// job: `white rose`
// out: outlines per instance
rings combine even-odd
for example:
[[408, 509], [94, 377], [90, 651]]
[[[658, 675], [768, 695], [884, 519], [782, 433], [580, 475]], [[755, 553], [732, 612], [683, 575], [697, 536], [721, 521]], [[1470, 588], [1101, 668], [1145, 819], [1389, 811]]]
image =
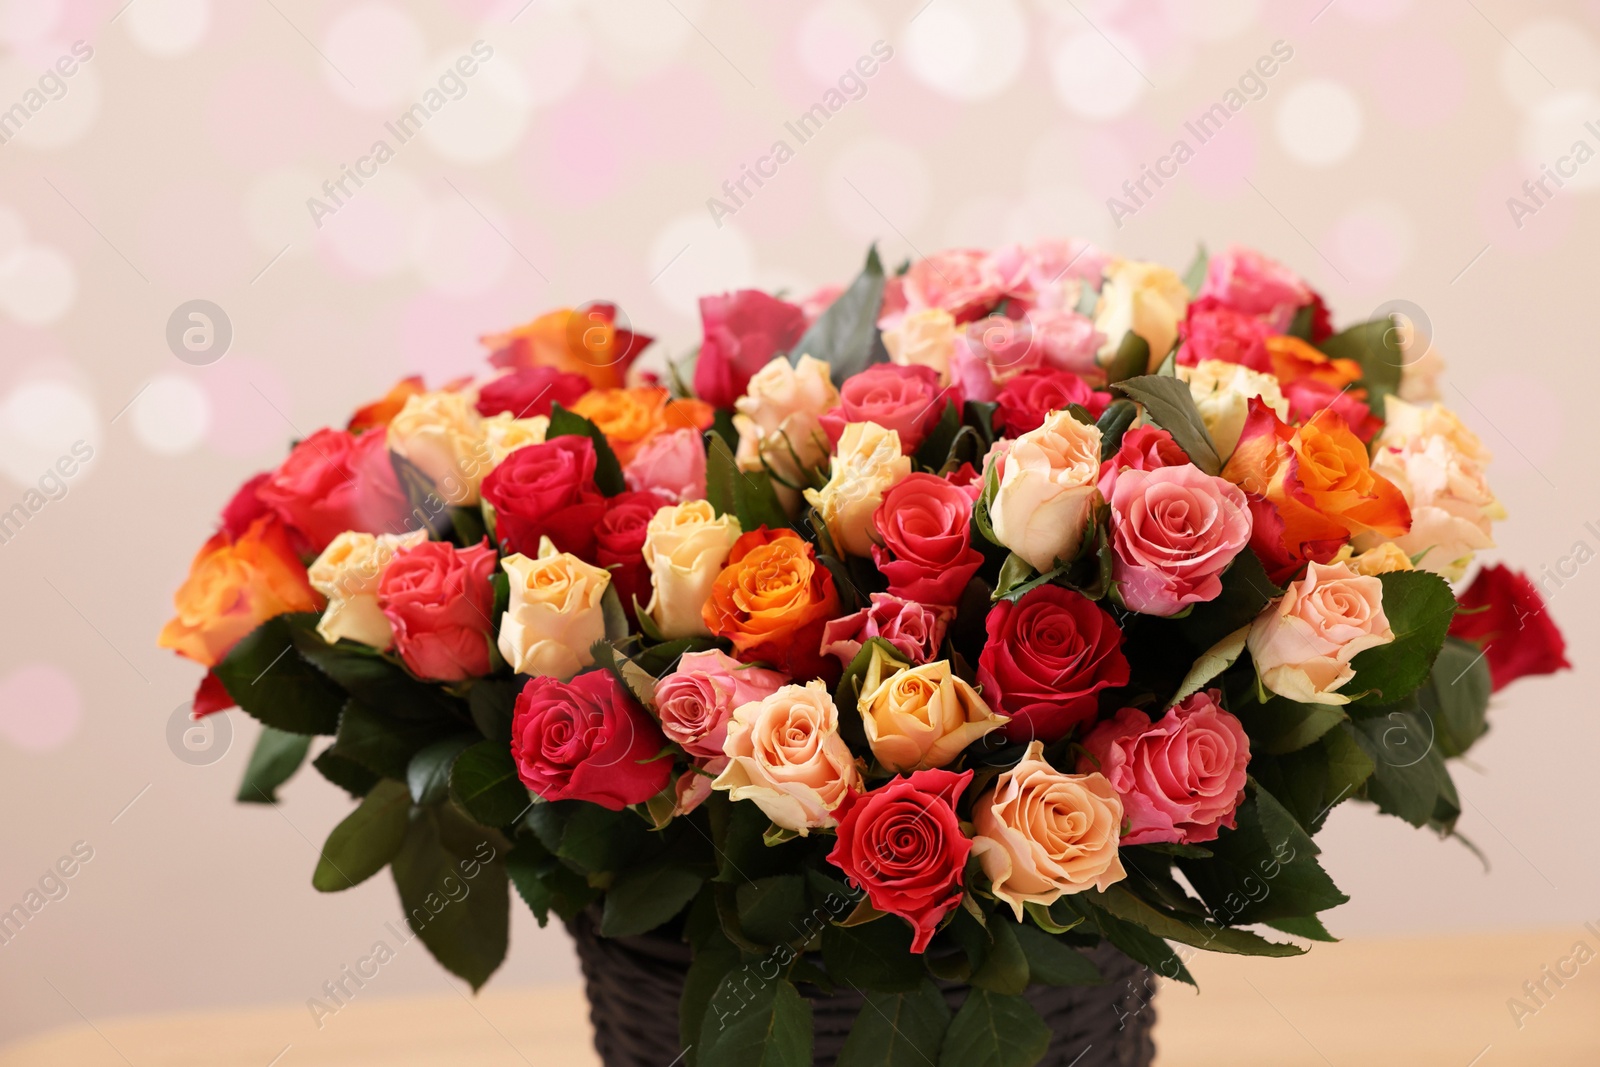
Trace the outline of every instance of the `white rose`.
[[548, 416], [538, 415], [517, 419], [508, 411], [482, 420], [481, 426], [488, 457], [486, 474], [503, 462], [510, 453], [520, 448], [543, 443], [546, 439], [549, 423]]
[[548, 538], [541, 538], [539, 557], [533, 560], [520, 553], [505, 557], [500, 564], [510, 579], [510, 601], [500, 625], [498, 649], [516, 673], [550, 677], [565, 682], [594, 662], [590, 646], [606, 636], [602, 599], [611, 579], [608, 571], [591, 565], [570, 554], [557, 552]]
[[1189, 300], [1188, 290], [1179, 276], [1167, 267], [1153, 263], [1117, 260], [1107, 270], [1095, 314], [1095, 327], [1107, 338], [1100, 352], [1101, 363], [1107, 362], [1117, 353], [1126, 333], [1132, 331], [1149, 344], [1151, 372], [1159, 365], [1177, 340], [1179, 324], [1185, 316]]
[[651, 573], [652, 597], [645, 611], [666, 638], [710, 635], [701, 613], [733, 545], [742, 532], [735, 516], [717, 516], [711, 504], [703, 499], [660, 508], [648, 523], [642, 556]]
[[953, 316], [947, 311], [937, 307], [924, 309], [906, 314], [897, 325], [882, 332], [882, 340], [892, 363], [904, 366], [928, 366], [939, 373], [941, 387], [950, 384], [950, 360], [953, 353], [958, 331]]
[[471, 506], [479, 503], [479, 485], [490, 468], [488, 449], [484, 442], [481, 420], [468, 397], [460, 392], [439, 391], [413, 395], [389, 424], [387, 442], [392, 451], [408, 460], [432, 480], [439, 495], [453, 506]]

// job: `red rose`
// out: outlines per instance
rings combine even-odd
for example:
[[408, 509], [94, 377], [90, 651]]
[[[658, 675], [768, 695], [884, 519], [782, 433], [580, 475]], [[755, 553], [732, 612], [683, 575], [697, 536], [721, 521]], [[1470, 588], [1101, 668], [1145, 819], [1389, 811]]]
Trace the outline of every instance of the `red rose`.
[[886, 493], [873, 518], [885, 544], [872, 546], [873, 560], [889, 581], [889, 594], [928, 605], [954, 606], [985, 558], [971, 544], [972, 497], [963, 489], [936, 475], [919, 472], [908, 475]]
[[1001, 600], [990, 611], [986, 619], [987, 641], [979, 660], [978, 675], [985, 701], [1012, 718], [1003, 731], [1008, 739], [1018, 743], [1037, 739], [1049, 744], [1065, 736], [1078, 724], [1095, 717], [1100, 690], [1128, 683], [1130, 669], [1121, 649], [1123, 636], [1111, 615], [1079, 592], [1047, 584], [1027, 593], [1015, 602]]
[[595, 564], [610, 569], [612, 583], [630, 620], [634, 615], [634, 597], [641, 605], [650, 601], [651, 577], [642, 552], [649, 520], [667, 501], [657, 493], [644, 491], [623, 493], [607, 499], [607, 510], [595, 530]]
[[231, 539], [238, 540], [258, 517], [274, 513], [272, 507], [260, 498], [259, 491], [272, 477], [272, 472], [263, 472], [246, 481], [238, 490], [220, 515], [220, 527]]
[[1459, 598], [1460, 607], [1451, 624], [1450, 634], [1485, 648], [1495, 692], [1523, 676], [1548, 674], [1571, 667], [1565, 656], [1565, 642], [1536, 587], [1526, 575], [1498, 564], [1483, 568]]
[[562, 435], [540, 444], [516, 449], [483, 480], [482, 498], [494, 508], [497, 537], [512, 550], [534, 558], [538, 553], [540, 536], [548, 536], [559, 551], [566, 551], [592, 562], [596, 530], [608, 507], [594, 480], [596, 457], [593, 442], [586, 436]]
[[974, 772], [957, 773], [945, 770], [923, 770], [895, 779], [866, 794], [848, 794], [835, 813], [839, 820], [836, 845], [827, 857], [859, 888], [865, 890], [873, 908], [905, 918], [913, 927], [912, 953], [923, 953], [942, 919], [960, 904], [963, 893], [963, 871], [973, 843], [962, 832], [955, 806]]
[[220, 679], [209, 669], [201, 681], [192, 700], [191, 712], [193, 719], [197, 720], [207, 715], [226, 710], [236, 706], [237, 702], [227, 691]]
[[399, 533], [405, 531], [410, 509], [386, 447], [386, 429], [374, 429], [356, 436], [345, 430], [321, 429], [297, 444], [285, 461], [256, 491], [259, 500], [272, 508], [284, 522], [306, 542], [310, 552], [317, 555], [339, 534], [346, 531], [374, 533]]
[[420, 678], [438, 681], [457, 681], [489, 673], [490, 665], [489, 649], [493, 634], [492, 614], [495, 600], [491, 579], [499, 558], [486, 538], [481, 544], [460, 550], [445, 542], [426, 542], [397, 552], [379, 580], [378, 602], [394, 631], [396, 650], [408, 668]]
[[996, 429], [1013, 438], [1040, 427], [1049, 412], [1068, 408], [1073, 403], [1085, 408], [1097, 420], [1112, 400], [1109, 394], [1095, 391], [1078, 375], [1066, 370], [1034, 370], [1015, 375], [1002, 387], [996, 399], [999, 405], [995, 415]]
[[1204, 297], [1191, 303], [1180, 331], [1182, 344], [1177, 354], [1177, 363], [1192, 366], [1203, 360], [1213, 359], [1241, 365], [1268, 374], [1273, 372], [1272, 360], [1264, 342], [1273, 330], [1261, 319], [1223, 305], [1217, 297]]
[[1282, 391], [1289, 404], [1291, 420], [1300, 423], [1308, 422], [1324, 409], [1330, 410], [1341, 418], [1364, 443], [1369, 442], [1382, 427], [1382, 421], [1373, 414], [1369, 405], [1364, 401], [1364, 390], [1352, 390], [1347, 386], [1341, 387], [1329, 382], [1307, 377], [1282, 383]]
[[489, 417], [508, 412], [517, 419], [550, 415], [552, 403], [559, 403], [568, 410], [590, 389], [590, 383], [585, 377], [546, 366], [537, 366], [514, 370], [483, 385], [479, 391], [476, 409], [481, 416]]
[[1305, 542], [1303, 546], [1308, 554], [1303, 556], [1290, 552], [1284, 545], [1285, 522], [1275, 505], [1261, 495], [1247, 492], [1245, 496], [1251, 515], [1252, 524], [1249, 548], [1259, 559], [1269, 579], [1277, 586], [1284, 587], [1299, 576], [1309, 562], [1329, 563], [1346, 542], [1338, 539]]
[[609, 671], [597, 670], [579, 675], [566, 683], [544, 676], [531, 679], [522, 688], [515, 703], [511, 750], [522, 783], [546, 801], [583, 800], [614, 811], [647, 800], [665, 788], [671, 776], [672, 760], [655, 758], [668, 743], [655, 722], [625, 691]]
[[848, 378], [840, 384], [840, 404], [821, 416], [819, 420], [831, 443], [836, 445], [847, 423], [872, 422], [898, 433], [903, 453], [909, 454], [915, 451], [942, 417], [947, 402], [957, 398], [954, 390], [940, 388], [938, 371], [926, 366], [902, 366], [880, 362]]
[[703, 339], [694, 374], [694, 389], [698, 398], [718, 408], [732, 408], [736, 399], [744, 393], [752, 376], [778, 354], [787, 352], [800, 338], [806, 329], [805, 312], [799, 307], [757, 290], [749, 289], [699, 299], [703, 328]]
[[1189, 457], [1166, 430], [1143, 425], [1127, 431], [1122, 438], [1118, 452], [1102, 463], [1097, 484], [1103, 497], [1108, 501], [1112, 498], [1117, 474], [1128, 469], [1148, 471], [1170, 466], [1180, 466], [1190, 463]]

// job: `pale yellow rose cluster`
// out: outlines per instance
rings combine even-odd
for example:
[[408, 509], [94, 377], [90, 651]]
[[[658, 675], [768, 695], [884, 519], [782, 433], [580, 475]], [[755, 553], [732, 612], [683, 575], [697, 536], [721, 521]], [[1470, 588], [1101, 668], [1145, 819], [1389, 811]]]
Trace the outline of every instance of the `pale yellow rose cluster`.
[[475, 506], [480, 502], [481, 481], [514, 449], [544, 442], [549, 420], [542, 416], [516, 420], [507, 412], [485, 420], [477, 413], [472, 395], [464, 392], [444, 390], [412, 395], [388, 425], [387, 447], [413, 464], [433, 482], [440, 497], [453, 506]]
[[1057, 561], [1071, 560], [1078, 551], [1097, 508], [1104, 502], [1096, 485], [1100, 466], [1101, 432], [1096, 426], [1083, 424], [1064, 411], [1052, 411], [1039, 428], [1023, 434], [1012, 443], [1002, 459], [997, 491], [990, 505], [990, 521], [998, 541], [1042, 573], [1051, 570]]
[[805, 685], [785, 685], [763, 699], [736, 707], [730, 717], [724, 751], [729, 763], [713, 782], [713, 788], [727, 791], [731, 800], [754, 802], [777, 826], [804, 836], [811, 830], [837, 826], [836, 810], [849, 793], [864, 790], [861, 768], [839, 732], [839, 714], [824, 682], [815, 679]]
[[882, 332], [882, 340], [892, 363], [902, 366], [927, 366], [939, 374], [941, 387], [950, 385], [950, 364], [959, 330], [952, 315], [941, 308], [927, 308], [906, 314], [898, 324]]
[[[1487, 482], [1486, 469], [1491, 457], [1478, 437], [1442, 404], [1414, 405], [1391, 395], [1387, 400], [1385, 429], [1374, 444], [1372, 467], [1399, 487], [1411, 507], [1412, 528], [1393, 542], [1422, 568], [1454, 581], [1462, 577], [1476, 551], [1494, 546], [1491, 524], [1507, 514]], [[1368, 539], [1359, 542], [1360, 547], [1371, 547]]]
[[1154, 372], [1178, 340], [1179, 327], [1188, 309], [1189, 293], [1181, 278], [1171, 269], [1155, 263], [1117, 259], [1108, 267], [1095, 312], [1094, 325], [1107, 339], [1098, 356], [1103, 364], [1117, 353], [1126, 333], [1131, 332], [1148, 342], [1150, 358], [1148, 370]]
[[954, 674], [947, 659], [912, 667], [886, 656], [876, 645], [863, 681], [858, 705], [869, 746], [878, 763], [889, 772], [902, 773], [943, 767], [954, 761], [967, 746], [1005, 724], [1006, 718], [993, 712], [969, 683]]
[[553, 677], [565, 682], [594, 662], [590, 647], [606, 635], [602, 599], [610, 583], [610, 572], [587, 563], [569, 553], [558, 552], [548, 537], [541, 538], [538, 558], [531, 559], [519, 553], [505, 557], [500, 564], [510, 580], [508, 609], [502, 617], [497, 648], [515, 672], [523, 674]]
[[829, 480], [821, 490], [806, 488], [804, 497], [817, 511], [839, 551], [858, 556], [868, 556], [879, 537], [873, 517], [887, 491], [911, 473], [911, 459], [903, 454], [898, 432], [871, 422], [847, 424], [841, 434], [831, 464]]
[[1188, 384], [1196, 406], [1221, 458], [1225, 461], [1234, 452], [1245, 425], [1251, 399], [1259, 397], [1281, 420], [1288, 421], [1290, 413], [1289, 403], [1282, 393], [1278, 379], [1273, 375], [1253, 370], [1239, 364], [1218, 360], [1204, 360], [1194, 365], [1176, 367], [1177, 376]]
[[741, 530], [733, 515], [718, 516], [710, 503], [702, 499], [660, 508], [648, 522], [642, 554], [651, 576], [652, 597], [643, 611], [666, 639], [710, 635], [701, 612]]
[[1246, 642], [1262, 685], [1269, 691], [1302, 703], [1344, 705], [1353, 698], [1339, 691], [1356, 675], [1350, 661], [1362, 651], [1392, 642], [1395, 637], [1383, 608], [1382, 584], [1376, 576], [1358, 573], [1345, 563], [1317, 564], [1309, 563], [1304, 577], [1289, 586], [1284, 596], [1272, 602], [1252, 625]]
[[427, 540], [427, 531], [421, 530], [403, 534], [374, 534], [351, 531], [342, 532], [328, 545], [308, 570], [310, 584], [329, 601], [316, 629], [329, 644], [345, 639], [386, 652], [393, 644], [393, 628], [379, 606], [378, 590], [384, 572], [396, 553]]
[[773, 482], [785, 507], [793, 510], [800, 498], [793, 486], [809, 482], [809, 471], [824, 466], [829, 454], [828, 439], [819, 418], [840, 402], [826, 362], [804, 355], [792, 365], [786, 357], [778, 355], [752, 377], [743, 396], [736, 400], [733, 424], [740, 437], [736, 457], [739, 469], [756, 472], [769, 467], [780, 481]]

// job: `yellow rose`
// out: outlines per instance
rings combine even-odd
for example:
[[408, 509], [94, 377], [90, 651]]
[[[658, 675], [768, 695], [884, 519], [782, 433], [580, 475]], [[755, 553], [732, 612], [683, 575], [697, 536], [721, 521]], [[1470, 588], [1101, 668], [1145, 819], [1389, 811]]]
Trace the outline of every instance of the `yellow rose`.
[[1204, 360], [1193, 366], [1177, 366], [1177, 376], [1189, 384], [1192, 397], [1221, 458], [1225, 461], [1235, 450], [1245, 424], [1251, 399], [1258, 396], [1281, 420], [1288, 421], [1290, 410], [1276, 377], [1237, 364], [1219, 360]]
[[1345, 563], [1357, 575], [1376, 576], [1386, 573], [1415, 569], [1407, 553], [1392, 541], [1384, 541], [1358, 554], [1349, 544], [1342, 547], [1329, 563]]
[[777, 825], [805, 836], [811, 829], [833, 827], [837, 821], [833, 814], [848, 793], [864, 789], [860, 769], [838, 729], [838, 712], [823, 681], [814, 680], [805, 685], [786, 685], [762, 700], [741, 705], [732, 712], [723, 749], [729, 763], [712, 784], [714, 789], [727, 790], [732, 801], [752, 801]]
[[839, 439], [828, 483], [820, 490], [806, 488], [804, 498], [817, 510], [839, 550], [852, 555], [868, 556], [879, 536], [872, 518], [886, 492], [911, 472], [911, 459], [903, 454], [898, 433], [871, 422], [847, 424]]
[[311, 585], [328, 599], [328, 603], [317, 628], [324, 640], [333, 643], [343, 638], [381, 650], [388, 650], [393, 644], [392, 626], [378, 604], [378, 587], [385, 569], [399, 549], [412, 547], [427, 540], [427, 530], [419, 530], [404, 535], [377, 534], [349, 531], [339, 534], [311, 566], [308, 573]]
[[1080, 423], [1064, 410], [1048, 413], [1042, 426], [1017, 438], [1002, 460], [998, 488], [990, 507], [991, 525], [998, 540], [1041, 572], [1050, 571], [1058, 560], [1069, 560], [1078, 553], [1089, 521], [1101, 499], [1096, 483], [1099, 471], [1101, 434], [1097, 427]]
[[948, 661], [940, 660], [888, 674], [871, 692], [864, 689], [858, 703], [867, 740], [876, 759], [885, 769], [897, 773], [944, 767], [953, 761], [969, 744], [1004, 724], [1005, 719], [995, 715], [970, 684], [953, 674]]
[[570, 554], [557, 552], [548, 538], [541, 538], [537, 560], [518, 553], [504, 558], [500, 564], [510, 579], [510, 602], [501, 622], [497, 648], [516, 673], [553, 677], [564, 682], [594, 662], [590, 647], [606, 635], [602, 599], [611, 579], [608, 571], [591, 565]]
[[711, 504], [703, 499], [660, 508], [648, 523], [642, 553], [651, 574], [652, 596], [645, 611], [666, 638], [710, 635], [702, 611], [733, 544], [742, 533], [737, 519], [731, 515], [717, 516]]
[[1178, 326], [1185, 316], [1189, 300], [1188, 290], [1179, 276], [1167, 267], [1153, 263], [1117, 260], [1108, 269], [1095, 313], [1095, 326], [1107, 339], [1099, 354], [1102, 363], [1109, 361], [1119, 348], [1127, 332], [1133, 332], [1148, 342], [1150, 353], [1149, 371], [1154, 371], [1172, 348], [1178, 337]]
[[454, 506], [472, 506], [479, 503], [479, 485], [491, 466], [480, 419], [468, 397], [460, 392], [439, 391], [413, 395], [389, 424], [387, 443], [392, 451], [408, 460], [432, 480], [440, 497]]
[[993, 894], [1010, 905], [1020, 923], [1027, 902], [1048, 906], [1063, 896], [1094, 888], [1102, 891], [1127, 876], [1117, 853], [1124, 813], [1122, 802], [1106, 777], [1098, 772], [1084, 775], [1062, 774], [1043, 759], [1043, 742], [1031, 741], [1022, 760], [997, 778], [995, 785], [975, 802], [973, 812], [974, 836], [972, 852], [991, 881]]
[[483, 419], [481, 425], [488, 457], [486, 474], [501, 463], [512, 452], [520, 448], [545, 442], [550, 418], [540, 415], [517, 419], [509, 412], [503, 412], [489, 418]]
[[904, 366], [928, 366], [939, 373], [941, 387], [950, 384], [950, 362], [957, 334], [957, 327], [953, 317], [949, 312], [939, 308], [927, 308], [905, 315], [899, 324], [882, 332], [882, 340], [892, 363]]

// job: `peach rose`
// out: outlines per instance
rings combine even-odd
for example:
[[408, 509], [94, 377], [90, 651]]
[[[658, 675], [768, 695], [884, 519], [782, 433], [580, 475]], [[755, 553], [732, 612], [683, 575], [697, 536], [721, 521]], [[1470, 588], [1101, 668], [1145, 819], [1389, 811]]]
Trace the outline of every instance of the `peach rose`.
[[1006, 718], [996, 715], [968, 683], [954, 675], [947, 659], [888, 673], [870, 692], [864, 685], [859, 704], [866, 737], [873, 754], [885, 769], [897, 773], [944, 767], [956, 759], [968, 745], [1004, 724]]
[[518, 553], [501, 559], [501, 566], [510, 579], [510, 601], [500, 625], [497, 648], [516, 673], [552, 677], [565, 682], [594, 662], [590, 646], [606, 636], [602, 598], [610, 582], [610, 573], [567, 553], [558, 552], [548, 538], [542, 538], [537, 560]]
[[729, 762], [713, 783], [713, 788], [727, 790], [732, 801], [752, 800], [776, 825], [804, 836], [811, 830], [836, 826], [834, 812], [849, 793], [863, 790], [861, 771], [838, 729], [838, 712], [824, 683], [819, 680], [803, 685], [786, 685], [760, 701], [745, 704], [733, 710], [723, 751]]
[[1289, 586], [1283, 597], [1270, 604], [1251, 626], [1247, 645], [1264, 688], [1298, 702], [1337, 705], [1349, 703], [1350, 697], [1336, 692], [1356, 674], [1349, 663], [1359, 652], [1391, 642], [1395, 637], [1382, 607], [1382, 584], [1377, 577], [1358, 575], [1344, 563], [1322, 564], [1311, 562], [1304, 577]]
[[318, 633], [330, 644], [343, 638], [384, 651], [393, 645], [393, 629], [378, 603], [378, 589], [383, 572], [397, 551], [419, 544], [428, 538], [427, 531], [419, 530], [404, 535], [376, 534], [348, 531], [337, 536], [309, 568], [309, 580], [314, 588], [328, 598], [328, 605], [318, 626]]
[[911, 459], [903, 454], [899, 434], [872, 422], [847, 424], [840, 435], [828, 482], [821, 490], [805, 489], [804, 498], [817, 509], [839, 551], [853, 555], [868, 556], [874, 544], [882, 540], [872, 519], [886, 492], [911, 472]]
[[439, 391], [412, 395], [388, 426], [388, 448], [407, 459], [433, 481], [438, 494], [453, 506], [473, 506], [479, 503], [479, 485], [491, 466], [480, 419], [470, 398], [461, 392]]
[[1106, 339], [1099, 353], [1102, 364], [1116, 355], [1128, 331], [1138, 335], [1148, 343], [1150, 355], [1149, 370], [1153, 371], [1172, 348], [1178, 337], [1178, 328], [1187, 310], [1190, 294], [1181, 279], [1173, 270], [1158, 264], [1117, 259], [1107, 270], [1095, 314], [1095, 327]]
[[1080, 423], [1066, 411], [1049, 412], [1042, 426], [1017, 438], [1001, 461], [999, 485], [989, 510], [994, 533], [1000, 542], [1043, 573], [1053, 568], [1057, 560], [1069, 560], [1077, 554], [1094, 511], [1102, 501], [1096, 483], [1100, 467], [1101, 434], [1097, 427]]
[[731, 515], [718, 517], [710, 502], [698, 500], [660, 508], [647, 525], [642, 557], [651, 574], [652, 596], [644, 611], [666, 638], [709, 635], [710, 631], [701, 612], [741, 530], [737, 519]]
[[954, 317], [943, 308], [931, 307], [906, 314], [894, 327], [883, 330], [882, 339], [891, 361], [901, 366], [926, 366], [939, 373], [941, 386], [948, 386], [951, 380], [950, 361], [955, 347], [957, 330]]
[[1026, 902], [1051, 905], [1062, 896], [1093, 888], [1103, 890], [1126, 876], [1117, 851], [1124, 814], [1122, 801], [1104, 774], [1064, 775], [1043, 759], [1043, 742], [1031, 741], [1021, 762], [999, 776], [993, 787], [975, 802], [973, 811], [974, 837], [973, 849], [991, 883], [993, 894], [1010, 905], [1020, 923]]

